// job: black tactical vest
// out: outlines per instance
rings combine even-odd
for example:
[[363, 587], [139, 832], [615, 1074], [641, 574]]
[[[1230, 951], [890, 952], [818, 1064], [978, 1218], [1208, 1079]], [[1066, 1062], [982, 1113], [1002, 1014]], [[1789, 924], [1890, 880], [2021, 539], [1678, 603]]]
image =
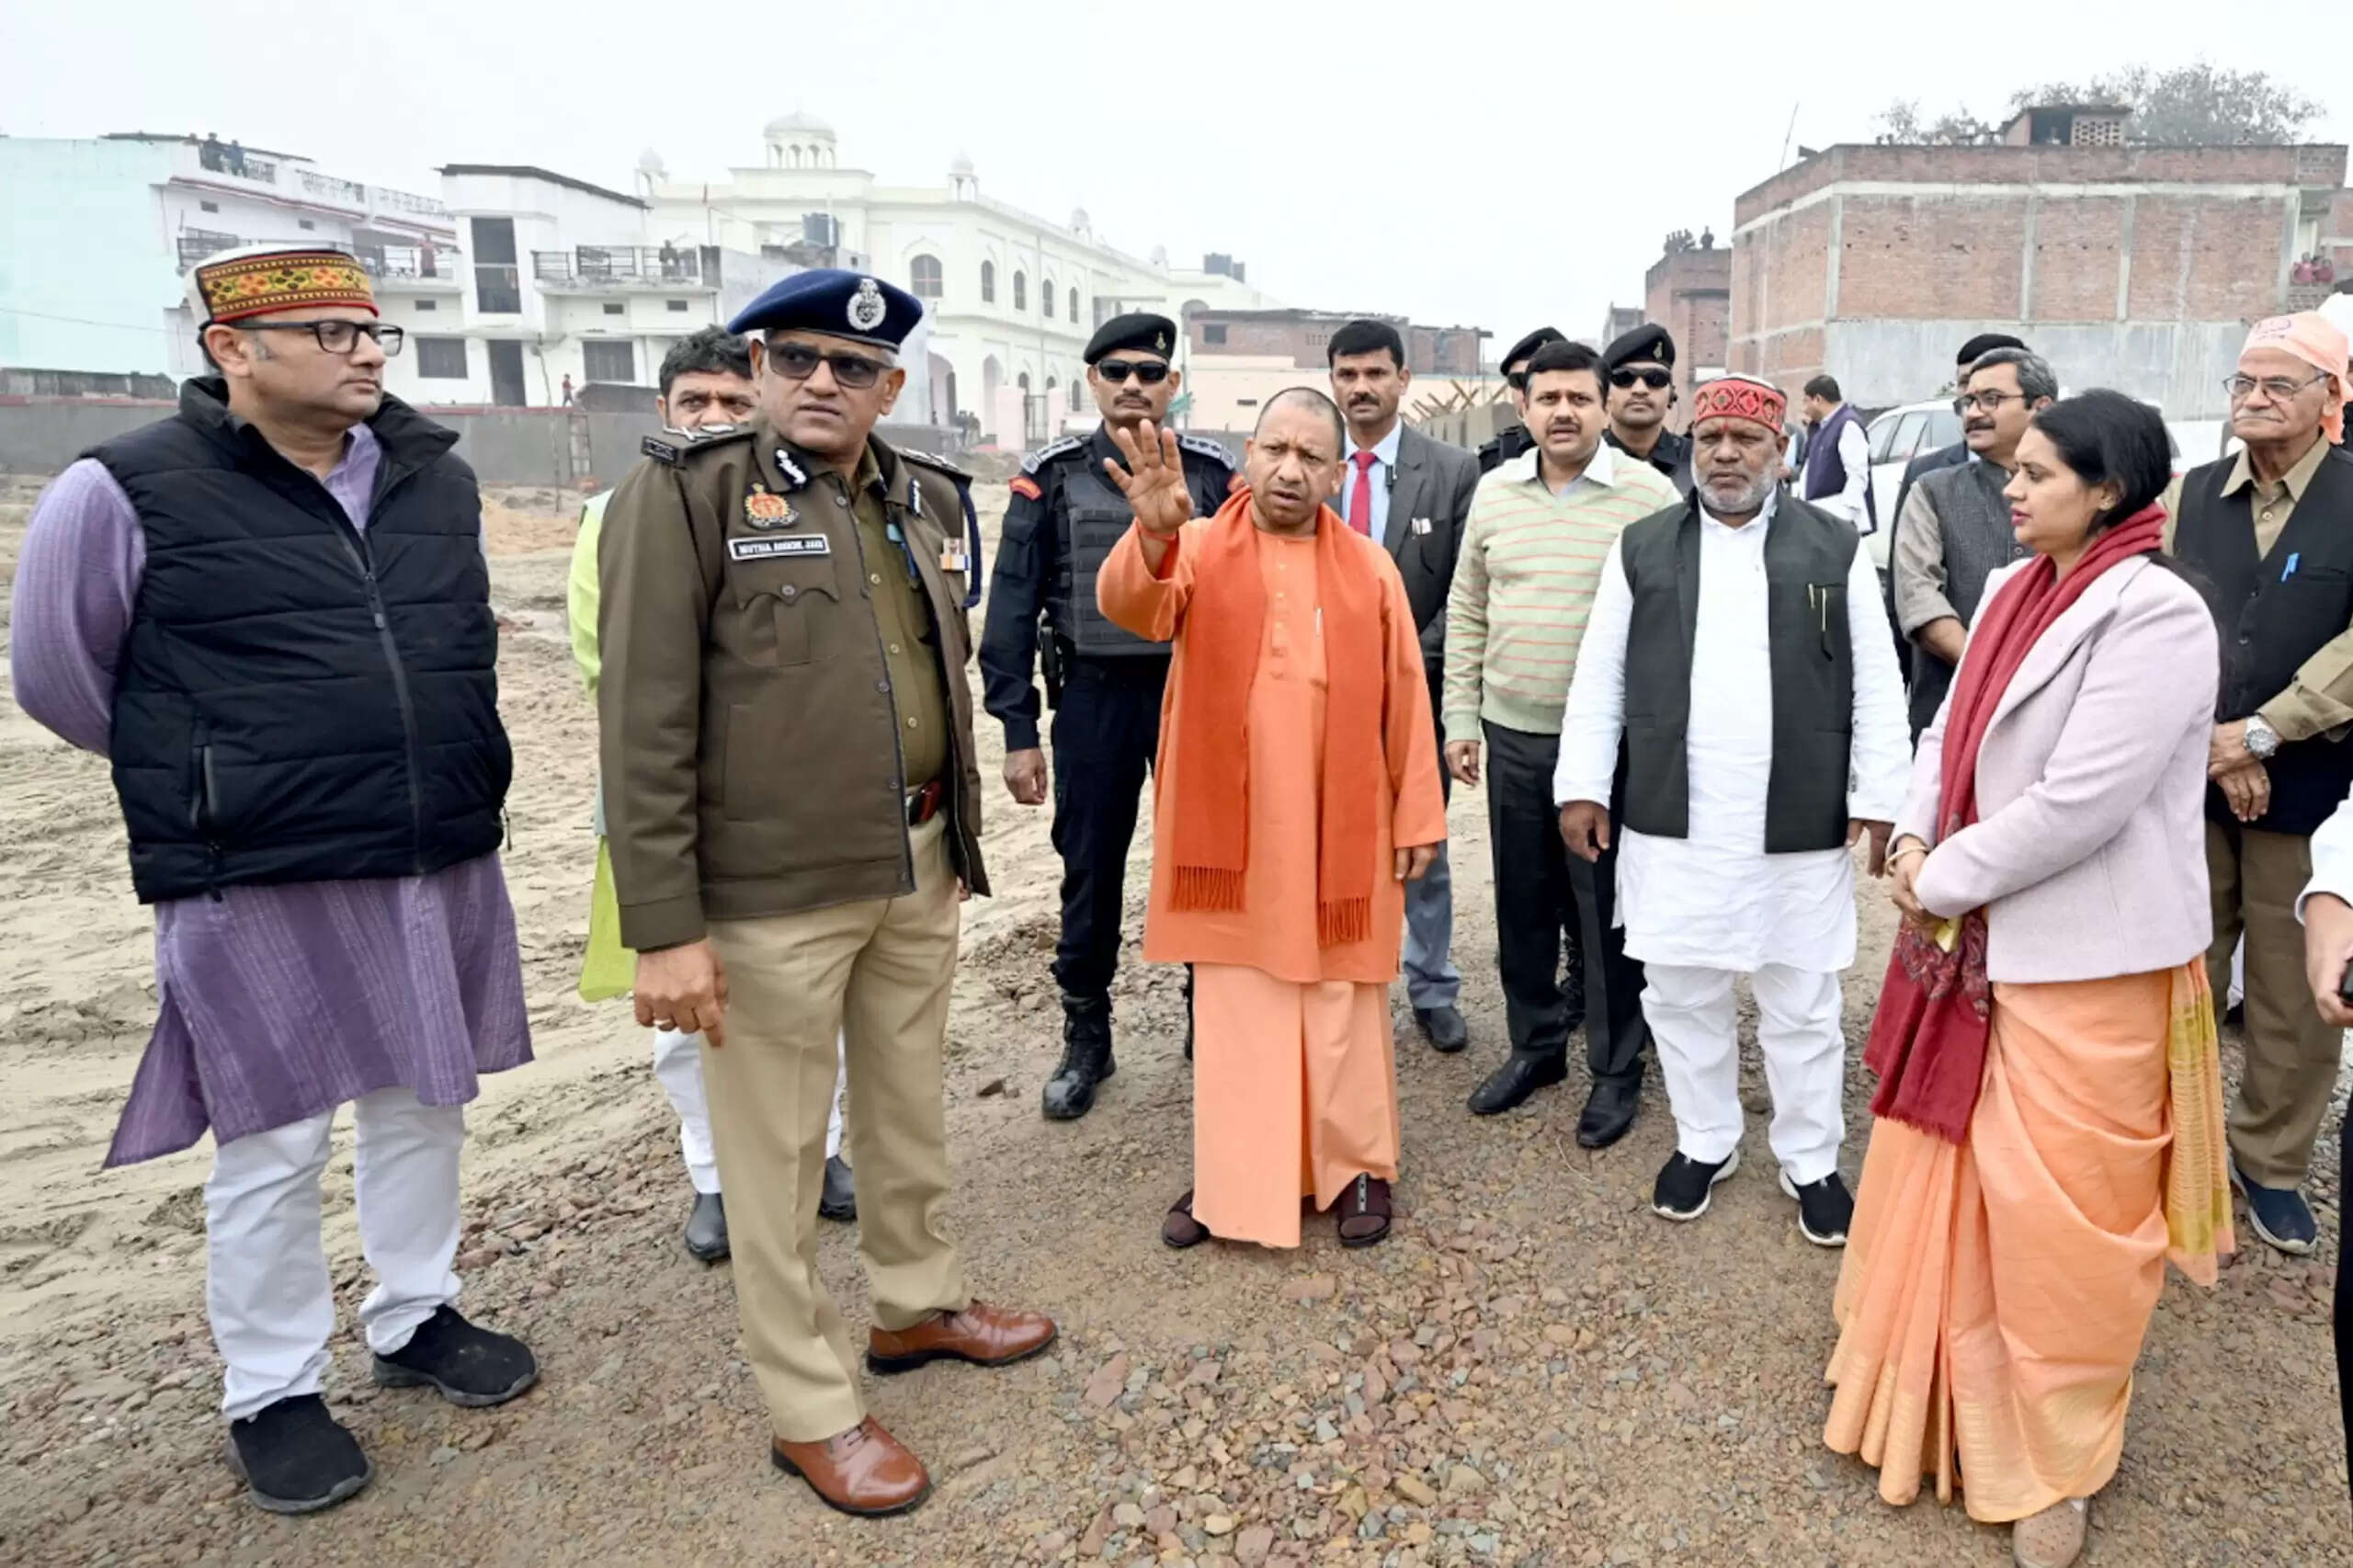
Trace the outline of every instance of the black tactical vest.
[[[1099, 465], [1116, 450], [1099, 433], [1072, 445], [1050, 447], [1038, 455], [1056, 464], [1059, 479], [1058, 516], [1054, 519], [1057, 551], [1047, 610], [1054, 633], [1070, 642], [1082, 658], [1169, 657], [1170, 644], [1140, 638], [1102, 616], [1096, 584], [1109, 553], [1133, 523], [1133, 510]], [[1234, 466], [1223, 448], [1203, 437], [1179, 436], [1179, 455], [1196, 516], [1209, 517], [1225, 502]]]
[[179, 414], [94, 449], [134, 505], [147, 553], [114, 695], [110, 753], [139, 898], [150, 903], [240, 885], [420, 875], [496, 849], [512, 760], [495, 704], [496, 631], [480, 540], [480, 503], [472, 472], [450, 451], [457, 436], [389, 398], [370, 424], [383, 449], [367, 530], [356, 530], [327, 489], [228, 413], [218, 380], [185, 383]]

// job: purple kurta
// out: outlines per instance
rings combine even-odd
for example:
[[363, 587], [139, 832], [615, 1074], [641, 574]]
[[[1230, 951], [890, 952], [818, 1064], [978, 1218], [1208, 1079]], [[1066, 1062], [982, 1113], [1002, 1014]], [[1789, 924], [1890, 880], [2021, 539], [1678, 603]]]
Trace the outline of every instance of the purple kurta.
[[[531, 1059], [515, 922], [497, 856], [492, 853], [426, 876], [230, 887], [219, 898], [191, 897], [155, 904], [158, 1017], [105, 1163], [128, 1164], [188, 1148], [210, 1128], [221, 1142], [303, 1119], [376, 1090], [404, 1085], [428, 1105], [464, 1104], [478, 1093], [477, 1074], [513, 1067]], [[12, 605], [11, 654], [16, 699], [28, 714], [77, 747], [108, 753], [117, 661], [129, 629], [145, 561], [145, 540], [127, 494], [99, 462], [75, 462], [40, 498], [22, 549]], [[363, 425], [324, 485], [357, 528], [364, 528], [381, 449]]]

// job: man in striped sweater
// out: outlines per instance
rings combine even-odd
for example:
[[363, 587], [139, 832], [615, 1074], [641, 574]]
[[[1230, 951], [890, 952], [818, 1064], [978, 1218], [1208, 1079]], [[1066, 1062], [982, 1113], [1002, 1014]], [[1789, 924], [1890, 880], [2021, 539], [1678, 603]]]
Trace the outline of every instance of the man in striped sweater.
[[1538, 445], [1483, 477], [1472, 503], [1449, 599], [1443, 714], [1449, 772], [1467, 786], [1480, 781], [1483, 733], [1488, 754], [1488, 806], [1496, 904], [1498, 960], [1511, 1044], [1510, 1055], [1469, 1097], [1474, 1114], [1499, 1114], [1566, 1076], [1567, 1039], [1577, 1024], [1560, 977], [1563, 945], [1584, 953], [1587, 1056], [1593, 1088], [1577, 1129], [1580, 1145], [1599, 1149], [1621, 1138], [1634, 1118], [1643, 1074], [1642, 976], [1612, 919], [1614, 858], [1589, 864], [1568, 856], [1557, 829], [1552, 788], [1561, 722], [1580, 642], [1608, 547], [1628, 525], [1678, 503], [1675, 486], [1649, 465], [1614, 452], [1601, 439], [1607, 426], [1599, 357], [1582, 343], [1547, 344], [1529, 364], [1525, 420]]

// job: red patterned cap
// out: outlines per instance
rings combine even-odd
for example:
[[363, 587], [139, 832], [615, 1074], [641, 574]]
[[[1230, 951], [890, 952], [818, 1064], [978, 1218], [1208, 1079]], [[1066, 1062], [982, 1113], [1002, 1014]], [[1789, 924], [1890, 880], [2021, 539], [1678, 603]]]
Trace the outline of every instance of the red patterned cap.
[[224, 324], [260, 314], [303, 307], [347, 306], [380, 314], [367, 274], [353, 256], [338, 251], [313, 246], [260, 245], [241, 247], [209, 257], [193, 270], [190, 290], [199, 324]]
[[1693, 390], [1692, 426], [1712, 418], [1740, 418], [1763, 426], [1779, 437], [1782, 430], [1788, 403], [1784, 392], [1769, 383], [1733, 374], [1708, 381]]

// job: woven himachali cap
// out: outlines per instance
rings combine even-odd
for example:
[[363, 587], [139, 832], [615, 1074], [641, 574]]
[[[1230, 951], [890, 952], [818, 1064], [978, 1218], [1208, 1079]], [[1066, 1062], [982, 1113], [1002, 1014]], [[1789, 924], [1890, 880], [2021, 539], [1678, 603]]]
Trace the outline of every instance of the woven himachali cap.
[[1786, 394], [1771, 384], [1740, 376], [1724, 376], [1701, 383], [1692, 393], [1692, 423], [1695, 427], [1701, 422], [1715, 418], [1740, 418], [1760, 425], [1778, 436], [1781, 433], [1787, 407]]
[[208, 257], [192, 270], [189, 282], [190, 304], [200, 324], [228, 324], [252, 316], [301, 308], [345, 306], [380, 314], [369, 278], [356, 258], [341, 252], [314, 246], [260, 244], [233, 248]]

